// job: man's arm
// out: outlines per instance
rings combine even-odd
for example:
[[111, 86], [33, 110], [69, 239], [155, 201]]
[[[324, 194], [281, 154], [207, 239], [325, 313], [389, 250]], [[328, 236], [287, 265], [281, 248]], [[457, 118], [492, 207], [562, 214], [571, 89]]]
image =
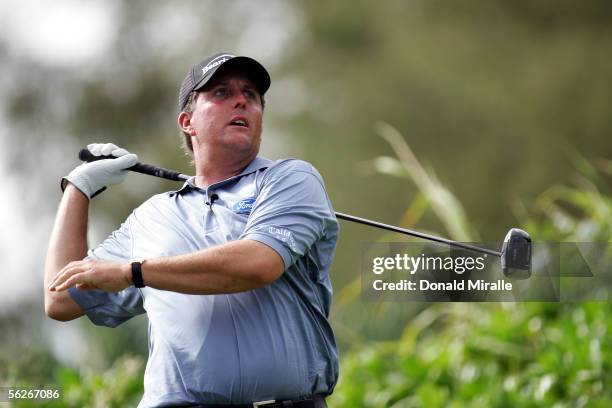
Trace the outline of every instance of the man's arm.
[[85, 313], [71, 297], [67, 291], [61, 292], [51, 291], [47, 288], [59, 271], [70, 262], [83, 259], [87, 252], [87, 230], [89, 201], [86, 196], [71, 184], [68, 184], [61, 200], [51, 236], [46, 258], [44, 277], [45, 311], [48, 316], [56, 320], [65, 321], [71, 320], [81, 316]]
[[[276, 251], [264, 244], [253, 240], [239, 240], [183, 255], [149, 259], [142, 265], [142, 274], [145, 285], [158, 289], [190, 294], [211, 294], [240, 292], [261, 287], [274, 281], [284, 272], [284, 263], [281, 257]], [[131, 284], [131, 264], [100, 260], [84, 260], [70, 263], [60, 271], [51, 285], [53, 292], [64, 293], [68, 288], [78, 285], [115, 292], [125, 289]]]
[[[64, 321], [71, 320], [83, 315], [84, 311], [71, 297], [67, 292], [57, 292], [49, 290], [49, 285], [64, 269], [71, 262], [83, 259], [87, 253], [87, 232], [89, 200], [104, 190], [108, 186], [119, 183], [124, 180], [127, 174], [125, 170], [138, 162], [138, 157], [111, 143], [87, 145], [89, 150], [94, 156], [102, 156], [111, 155], [118, 158], [111, 160], [104, 160], [83, 164], [74, 169], [69, 175], [62, 180], [62, 189], [65, 189], [58, 211], [51, 236], [46, 259], [44, 276], [45, 306], [46, 315], [54, 319]], [[79, 289], [93, 289], [89, 285], [79, 285]]]
[[185, 293], [199, 293], [204, 294], [240, 292], [261, 287], [273, 282], [281, 276], [284, 270], [284, 263], [281, 257], [276, 251], [264, 244], [253, 240], [239, 240], [188, 254], [171, 257], [153, 259], [145, 262], [142, 268], [145, 285], [155, 288]]

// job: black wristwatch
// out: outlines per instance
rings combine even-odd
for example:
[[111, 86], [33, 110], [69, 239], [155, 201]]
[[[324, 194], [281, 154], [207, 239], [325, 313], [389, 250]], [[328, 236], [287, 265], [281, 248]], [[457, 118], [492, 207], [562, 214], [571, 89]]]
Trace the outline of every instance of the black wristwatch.
[[142, 274], [142, 265], [146, 260], [141, 258], [139, 259], [134, 259], [130, 260], [131, 268], [132, 282], [136, 288], [141, 288], [145, 287]]

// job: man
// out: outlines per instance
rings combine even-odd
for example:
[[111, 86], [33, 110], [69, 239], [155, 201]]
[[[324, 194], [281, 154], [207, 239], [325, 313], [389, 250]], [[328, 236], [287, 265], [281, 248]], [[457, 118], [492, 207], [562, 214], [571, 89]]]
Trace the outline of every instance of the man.
[[326, 407], [324, 397], [332, 392], [338, 378], [338, 355], [328, 318], [332, 293], [329, 273], [339, 227], [319, 174], [311, 165], [299, 160], [272, 161], [257, 156], [261, 139], [264, 97], [271, 80], [264, 67], [251, 58], [216, 53], [193, 66], [180, 87], [178, 123], [187, 149], [193, 154], [196, 173], [180, 190], [154, 196], [133, 211], [126, 221], [97, 248], [87, 251], [86, 235], [89, 200], [108, 186], [124, 180], [127, 168], [137, 163], [137, 157], [111, 144], [89, 146], [91, 153], [118, 157], [80, 165], [62, 180], [64, 191], [50, 241], [45, 271], [45, 313], [57, 320], [70, 320], [86, 314], [93, 323], [113, 327], [140, 313], [147, 313], [149, 320], [149, 354], [144, 381], [145, 391], [139, 407], [202, 406]]

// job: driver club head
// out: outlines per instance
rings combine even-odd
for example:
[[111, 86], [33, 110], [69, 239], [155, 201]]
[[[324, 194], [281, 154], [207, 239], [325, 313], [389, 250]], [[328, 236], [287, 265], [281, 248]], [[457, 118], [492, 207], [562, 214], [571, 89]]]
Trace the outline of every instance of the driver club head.
[[513, 279], [525, 279], [531, 277], [531, 259], [532, 255], [531, 246], [531, 239], [529, 235], [526, 231], [516, 228], [512, 228], [507, 234], [504, 240], [501, 252], [501, 262], [503, 274], [507, 277]]

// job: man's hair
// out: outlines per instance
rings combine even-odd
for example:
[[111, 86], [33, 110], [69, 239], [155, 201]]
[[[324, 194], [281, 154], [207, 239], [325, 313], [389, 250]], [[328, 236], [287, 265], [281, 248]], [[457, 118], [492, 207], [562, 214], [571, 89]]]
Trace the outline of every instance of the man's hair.
[[[182, 147], [188, 156], [193, 156], [193, 147], [191, 139], [191, 135], [181, 130], [180, 131], [182, 138]], [[183, 111], [191, 116], [194, 110], [196, 98], [198, 91], [192, 91], [189, 95], [187, 102]], [[265, 109], [265, 101], [264, 97], [261, 93], [260, 95], [262, 110]]]

